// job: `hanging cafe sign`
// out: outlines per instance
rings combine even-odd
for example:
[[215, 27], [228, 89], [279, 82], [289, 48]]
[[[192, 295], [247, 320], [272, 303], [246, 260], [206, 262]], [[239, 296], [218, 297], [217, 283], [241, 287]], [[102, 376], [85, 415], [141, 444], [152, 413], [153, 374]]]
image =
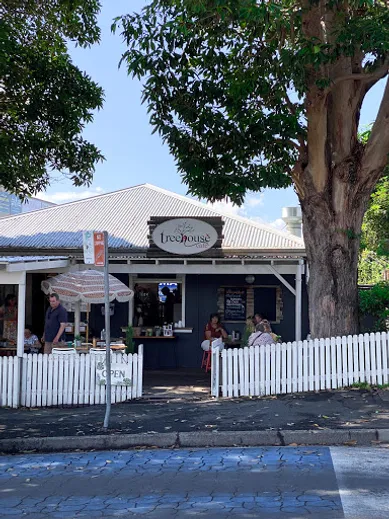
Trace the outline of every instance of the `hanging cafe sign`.
[[177, 217], [173, 218], [165, 217], [151, 217], [149, 224], [149, 256], [161, 255], [161, 251], [164, 251], [165, 255], [174, 255], [181, 256], [196, 255], [217, 256], [221, 256], [222, 229], [223, 223], [221, 217], [211, 217], [198, 219], [194, 218]]
[[[112, 363], [110, 367], [111, 375], [111, 385], [127, 386], [131, 386], [132, 382], [131, 366], [125, 363]], [[96, 367], [97, 385], [106, 385], [107, 373], [107, 368], [105, 360], [97, 361]]]

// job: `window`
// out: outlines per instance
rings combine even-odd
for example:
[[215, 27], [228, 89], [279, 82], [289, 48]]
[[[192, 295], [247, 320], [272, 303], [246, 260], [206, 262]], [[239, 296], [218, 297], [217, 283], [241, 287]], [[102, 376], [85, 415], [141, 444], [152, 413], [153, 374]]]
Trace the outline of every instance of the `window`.
[[185, 326], [184, 319], [183, 292], [185, 285], [183, 280], [151, 279], [143, 279], [139, 278], [134, 280], [133, 325], [136, 327], [147, 327], [162, 326], [165, 324], [177, 324], [181, 322], [181, 326]]
[[164, 288], [168, 288], [170, 292], [174, 293], [173, 294], [177, 293], [178, 289], [178, 285], [177, 283], [167, 282], [160, 282], [162, 283], [158, 283], [158, 291], [159, 301], [163, 303], [165, 303], [166, 299], [166, 295], [163, 291]]

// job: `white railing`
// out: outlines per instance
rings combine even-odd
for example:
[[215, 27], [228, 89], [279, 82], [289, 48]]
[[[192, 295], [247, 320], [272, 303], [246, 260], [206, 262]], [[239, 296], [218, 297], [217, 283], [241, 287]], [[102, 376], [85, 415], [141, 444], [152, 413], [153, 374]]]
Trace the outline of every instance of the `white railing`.
[[18, 388], [20, 384], [19, 380], [20, 364], [18, 357], [0, 357], [0, 407], [18, 407]]
[[[68, 405], [85, 405], [104, 404], [106, 400], [106, 390], [105, 385], [99, 385], [96, 373], [96, 364], [105, 360], [105, 353], [98, 355], [85, 354], [73, 355], [50, 355], [24, 354], [22, 359], [15, 357], [0, 357], [0, 407], [15, 407], [19, 405], [27, 407], [44, 407]], [[139, 345], [137, 354], [128, 354], [112, 353], [111, 363], [128, 364], [131, 375], [129, 385], [117, 386], [111, 386], [111, 402], [116, 403], [141, 397], [143, 388], [143, 346]], [[21, 383], [19, 378], [21, 368]]]
[[388, 364], [389, 350], [389, 333], [383, 332], [360, 335], [338, 337], [329, 339], [319, 339], [262, 346], [228, 349], [224, 349], [221, 353], [215, 340], [213, 344], [211, 374], [211, 395], [218, 397], [221, 389], [222, 397], [261, 396], [323, 390], [345, 387], [364, 382], [375, 385], [388, 384], [389, 376]]

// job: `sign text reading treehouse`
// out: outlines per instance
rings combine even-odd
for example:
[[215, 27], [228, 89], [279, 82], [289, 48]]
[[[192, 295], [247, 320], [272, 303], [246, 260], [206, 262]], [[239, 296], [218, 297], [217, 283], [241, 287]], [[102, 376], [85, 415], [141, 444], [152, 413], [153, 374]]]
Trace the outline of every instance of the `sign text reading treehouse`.
[[152, 237], [155, 245], [165, 251], [174, 254], [190, 255], [205, 251], [213, 247], [218, 239], [218, 234], [215, 228], [206, 222], [200, 220], [192, 219], [176, 218], [164, 222], [156, 226], [153, 232]]

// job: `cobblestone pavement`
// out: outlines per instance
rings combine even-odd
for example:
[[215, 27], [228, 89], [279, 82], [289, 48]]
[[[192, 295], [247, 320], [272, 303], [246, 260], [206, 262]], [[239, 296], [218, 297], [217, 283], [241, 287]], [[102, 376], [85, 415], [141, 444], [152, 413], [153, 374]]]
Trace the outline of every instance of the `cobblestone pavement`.
[[232, 448], [227, 449], [171, 450], [151, 450], [129, 451], [6, 456], [0, 458], [0, 495], [2, 519], [25, 517], [31, 519], [56, 518], [60, 519], [129, 517], [143, 515], [148, 518], [226, 518], [239, 517], [288, 518], [309, 516], [335, 519], [344, 517], [329, 448]]
[[389, 451], [381, 448], [337, 448], [272, 447], [264, 448], [201, 449], [195, 450], [145, 450], [112, 452], [5, 456], [0, 459], [0, 519], [28, 518], [39, 519], [113, 518], [140, 516], [159, 519], [172, 518], [190, 519], [195, 518], [298, 518], [309, 516], [318, 519], [387, 519], [389, 515], [389, 491], [387, 487], [389, 472]]

